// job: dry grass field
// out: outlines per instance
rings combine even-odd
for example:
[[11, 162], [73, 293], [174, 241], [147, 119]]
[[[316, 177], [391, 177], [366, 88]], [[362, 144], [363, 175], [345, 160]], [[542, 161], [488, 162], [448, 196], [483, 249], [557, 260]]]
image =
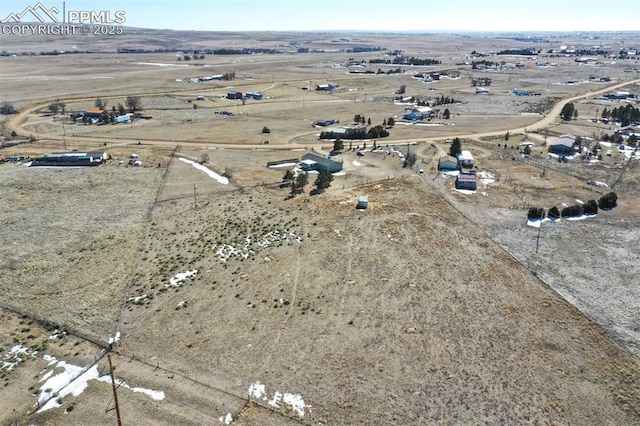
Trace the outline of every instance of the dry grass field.
[[[117, 55], [112, 49], [132, 43], [147, 47], [231, 47], [244, 40], [244, 34], [132, 32], [113, 45], [103, 40], [3, 40], [3, 49], [16, 52], [93, 47], [98, 54], [0, 57], [0, 94], [24, 114], [1, 118], [6, 141], [35, 136], [36, 141], [1, 149], [0, 157], [76, 149], [107, 150], [113, 159], [95, 168], [31, 168], [11, 163], [0, 164], [0, 359], [0, 424], [116, 424], [107, 352], [115, 366], [120, 410], [125, 424], [155, 425], [238, 424], [637, 424], [640, 420], [640, 310], [638, 224], [640, 164], [617, 152], [598, 163], [560, 163], [547, 155], [544, 140], [566, 132], [591, 138], [613, 130], [589, 120], [606, 105], [590, 96], [575, 101], [581, 117], [566, 124], [549, 117], [552, 125], [504, 140], [505, 131], [532, 126], [546, 116], [555, 102], [607, 87], [597, 82], [566, 85], [568, 79], [610, 76], [613, 84], [632, 80], [634, 63], [621, 62], [603, 67], [578, 66], [571, 58], [554, 58], [558, 66], [480, 72], [457, 64], [472, 50], [489, 52], [521, 45], [503, 37], [356, 34], [347, 43], [330, 34], [252, 34], [254, 46], [276, 48], [295, 38], [326, 51], [356, 45], [381, 46], [443, 61], [440, 66], [410, 68], [403, 75], [356, 75], [339, 65], [347, 60], [380, 57], [381, 53], [332, 53], [208, 56], [197, 64], [177, 61], [174, 53]], [[280, 186], [285, 168], [266, 168], [267, 162], [300, 158], [305, 152], [330, 148], [312, 125], [314, 120], [336, 118], [345, 126], [359, 113], [377, 124], [390, 117], [400, 120], [405, 108], [392, 102], [399, 86], [406, 85], [406, 96], [456, 98], [451, 119], [435, 118], [425, 126], [397, 123], [376, 153], [367, 148], [363, 157], [348, 149], [337, 157], [345, 167], [325, 193], [311, 196], [311, 185], [293, 198]], [[114, 107], [131, 95], [140, 95], [148, 119], [120, 125], [85, 125], [49, 115], [46, 105], [60, 98], [71, 112], [91, 108], [98, 96]], [[611, 189], [586, 185], [587, 180], [606, 182], [618, 194], [619, 206], [587, 220], [543, 224], [540, 230], [526, 225], [527, 208], [561, 206], [598, 198]], [[453, 178], [437, 173], [436, 161], [456, 135], [463, 135], [463, 148], [473, 151], [478, 169], [490, 177], [473, 195], [454, 191]], [[229, 89], [261, 91], [264, 100], [243, 102], [223, 99]], [[447, 72], [454, 76], [428, 85], [410, 76], [426, 69]], [[190, 77], [235, 71], [234, 81], [187, 83]], [[490, 96], [476, 96], [469, 78], [491, 76]], [[206, 154], [210, 171], [231, 177], [227, 185], [191, 166]], [[405, 169], [397, 151], [417, 153], [418, 164]], [[522, 140], [536, 143], [527, 162], [516, 149]], [[329, 81], [342, 85], [332, 94], [308, 89]], [[589, 41], [556, 37], [540, 48]], [[515, 86], [542, 93], [528, 98], [510, 94]], [[359, 195], [369, 196], [369, 209], [360, 212], [354, 208]], [[132, 152], [141, 156], [142, 167], [122, 165]], [[640, 87], [632, 83], [624, 88], [640, 96]], [[59, 384], [81, 374], [85, 373], [67, 388]]]

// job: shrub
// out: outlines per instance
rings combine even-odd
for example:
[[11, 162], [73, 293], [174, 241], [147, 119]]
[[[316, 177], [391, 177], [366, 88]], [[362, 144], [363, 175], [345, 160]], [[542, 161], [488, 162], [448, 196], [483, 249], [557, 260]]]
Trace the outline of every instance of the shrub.
[[598, 211], [598, 205], [596, 201], [592, 199], [592, 200], [587, 201], [584, 205], [584, 214], [591, 215], [596, 215]]
[[527, 216], [529, 220], [540, 220], [545, 217], [544, 216], [544, 210], [545, 209], [536, 207], [531, 207], [528, 212], [528, 216]]
[[617, 206], [617, 196], [615, 192], [611, 192], [601, 197], [598, 201], [598, 207], [601, 209], [611, 209]]
[[563, 218], [570, 217], [578, 217], [583, 215], [584, 213], [584, 208], [582, 204], [577, 204], [579, 205], [570, 206], [563, 209], [561, 213]]
[[559, 209], [555, 206], [548, 210], [547, 217], [550, 219], [555, 220], [560, 218], [560, 213]]

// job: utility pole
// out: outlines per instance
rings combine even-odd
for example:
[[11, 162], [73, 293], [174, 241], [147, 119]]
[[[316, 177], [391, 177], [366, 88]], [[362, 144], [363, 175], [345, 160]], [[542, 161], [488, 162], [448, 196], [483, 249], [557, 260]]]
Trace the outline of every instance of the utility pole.
[[194, 184], [194, 208], [197, 208], [197, 195], [195, 182]]
[[537, 239], [536, 244], [536, 255], [538, 252], [539, 248], [539, 244], [541, 231], [543, 220], [545, 213], [543, 208], [542, 210], [540, 220], [540, 225], [538, 229]]
[[120, 413], [118, 400], [117, 395], [117, 389], [113, 372], [113, 367], [111, 359], [110, 354], [108, 354], [108, 358], [110, 371], [110, 375], [112, 383], [112, 387], [115, 404], [118, 426], [122, 426], [122, 422]]
[[64, 120], [62, 124], [63, 128], [63, 141], [65, 152], [67, 148], [66, 143], [66, 131], [64, 122]]

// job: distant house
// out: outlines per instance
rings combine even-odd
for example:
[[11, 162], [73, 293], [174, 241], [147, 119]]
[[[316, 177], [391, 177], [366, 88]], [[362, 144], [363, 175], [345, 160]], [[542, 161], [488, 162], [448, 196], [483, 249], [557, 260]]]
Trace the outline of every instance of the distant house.
[[338, 123], [339, 121], [335, 119], [330, 119], [328, 120], [319, 120], [314, 122], [314, 125], [317, 126], [324, 127], [329, 126], [333, 124]]
[[457, 170], [458, 166], [458, 163], [456, 158], [449, 155], [443, 155], [443, 156], [439, 158], [438, 165], [438, 170], [445, 171], [452, 171]]
[[227, 94], [226, 98], [229, 99], [234, 100], [239, 99], [237, 100], [241, 100], [243, 96], [242, 92], [241, 92], [234, 90], [230, 90]]
[[472, 190], [476, 190], [477, 186], [477, 179], [475, 173], [461, 173], [456, 177], [455, 188], [457, 189]]
[[359, 196], [358, 198], [358, 202], [356, 206], [356, 209], [363, 210], [368, 208], [368, 197], [366, 196]]
[[333, 173], [341, 171], [343, 167], [342, 163], [311, 153], [306, 153], [301, 159], [300, 165], [303, 171], [325, 171]]
[[84, 112], [83, 115], [84, 118], [94, 121], [100, 120], [106, 113], [106, 111], [102, 109], [89, 109]]
[[261, 93], [257, 92], [246, 92], [245, 96], [248, 98], [256, 100], [261, 100], [263, 99], [263, 95]]
[[317, 91], [332, 91], [340, 87], [340, 85], [335, 83], [328, 83], [330, 84], [325, 84], [317, 85], [316, 88]]
[[411, 111], [413, 112], [408, 113], [402, 117], [406, 120], [415, 121], [421, 120], [423, 119], [423, 115], [421, 113]]
[[574, 145], [577, 138], [573, 135], [569, 134], [565, 134], [560, 136], [557, 140], [549, 144], [548, 151], [555, 154], [562, 155], [571, 155], [574, 151]]
[[515, 88], [517, 89], [513, 89], [513, 94], [515, 94], [517, 96], [530, 96], [531, 94], [532, 93], [526, 90], [519, 89]]
[[57, 153], [53, 153], [45, 155], [32, 161], [30, 166], [33, 167], [43, 166], [54, 167], [77, 167], [96, 166], [104, 163], [108, 158], [108, 154], [104, 152], [75, 152]]
[[465, 151], [463, 150], [458, 154], [457, 159], [458, 163], [460, 167], [470, 168], [474, 166], [474, 159], [470, 151]]

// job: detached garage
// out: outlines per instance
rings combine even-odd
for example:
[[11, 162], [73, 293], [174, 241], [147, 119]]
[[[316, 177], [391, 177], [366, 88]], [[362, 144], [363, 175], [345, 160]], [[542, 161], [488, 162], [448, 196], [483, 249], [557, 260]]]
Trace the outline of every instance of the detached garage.
[[312, 153], [307, 153], [302, 157], [301, 162], [301, 168], [306, 171], [312, 171], [310, 170], [321, 171], [326, 171], [331, 173], [335, 173], [341, 171], [343, 167], [342, 163], [326, 158], [320, 156]]

